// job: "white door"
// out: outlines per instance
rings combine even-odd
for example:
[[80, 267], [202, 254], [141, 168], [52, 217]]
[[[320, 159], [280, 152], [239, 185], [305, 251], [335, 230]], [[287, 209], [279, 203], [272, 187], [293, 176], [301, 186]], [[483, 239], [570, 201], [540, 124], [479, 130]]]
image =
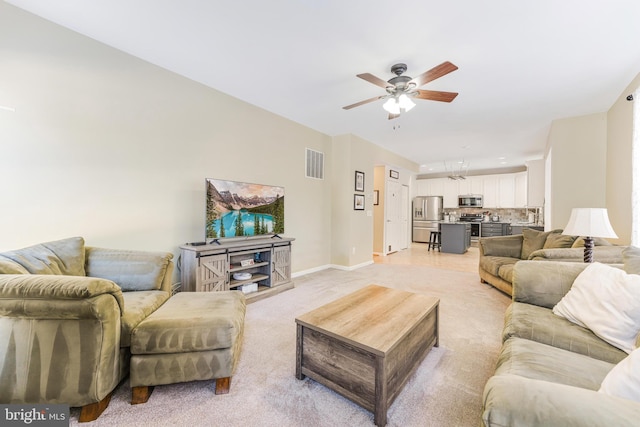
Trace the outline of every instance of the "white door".
[[401, 189], [401, 185], [396, 181], [388, 180], [386, 184], [387, 190], [385, 200], [386, 213], [385, 230], [385, 238], [384, 253], [386, 254], [400, 250], [401, 228], [401, 202], [402, 198]]
[[401, 223], [400, 236], [400, 249], [407, 249], [409, 244], [409, 235], [410, 231], [409, 224], [409, 214], [410, 210], [409, 195], [409, 187], [406, 185], [402, 185], [401, 192], [401, 197], [399, 209], [400, 209], [400, 219]]

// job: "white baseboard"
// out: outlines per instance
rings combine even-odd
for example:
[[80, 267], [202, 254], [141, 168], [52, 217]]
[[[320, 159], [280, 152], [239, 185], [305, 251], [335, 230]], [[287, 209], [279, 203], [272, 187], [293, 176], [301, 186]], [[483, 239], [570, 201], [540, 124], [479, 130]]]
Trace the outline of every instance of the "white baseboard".
[[322, 265], [324, 266], [315, 267], [310, 269], [304, 270], [297, 272], [292, 273], [292, 278], [294, 278], [302, 276], [320, 271], [331, 268], [333, 267], [330, 265]]
[[332, 268], [344, 271], [352, 271], [375, 263], [371, 260], [363, 263], [352, 266], [346, 266], [334, 264], [329, 264], [297, 272], [292, 273], [292, 278], [295, 278], [327, 269]]
[[331, 268], [334, 268], [340, 270], [347, 271], [351, 271], [370, 265], [374, 263], [372, 260], [366, 262], [352, 266], [333, 265], [332, 263]]

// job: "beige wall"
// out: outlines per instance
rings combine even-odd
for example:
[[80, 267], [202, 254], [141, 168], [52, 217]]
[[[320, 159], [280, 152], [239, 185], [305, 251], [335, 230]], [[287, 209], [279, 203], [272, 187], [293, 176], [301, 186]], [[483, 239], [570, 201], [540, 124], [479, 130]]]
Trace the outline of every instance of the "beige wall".
[[[388, 169], [392, 164], [394, 169], [399, 171], [403, 183], [409, 181], [410, 174], [415, 174], [419, 166], [415, 163], [394, 154], [385, 149], [354, 135], [342, 135], [333, 138], [332, 162], [333, 168], [332, 246], [332, 264], [347, 266], [358, 266], [372, 261], [372, 251], [377, 252], [374, 242], [374, 236], [381, 233], [380, 226], [379, 209], [374, 209], [373, 202], [373, 190], [378, 183], [379, 178], [374, 178], [375, 165], [386, 165]], [[355, 171], [365, 172], [365, 193], [360, 193], [355, 192]], [[365, 211], [354, 210], [354, 194], [365, 194]], [[374, 222], [374, 212], [377, 216]], [[381, 198], [385, 192], [381, 192]]]
[[[630, 244], [632, 217], [631, 219], [632, 151], [633, 119], [633, 102], [626, 101], [626, 97], [640, 87], [640, 74], [635, 78], [619, 96], [607, 114], [608, 127], [607, 132], [607, 188], [606, 205], [608, 209], [610, 221], [619, 238], [615, 243], [624, 244]], [[634, 102], [640, 102], [637, 98]]]
[[374, 219], [374, 242], [373, 247], [374, 253], [380, 254], [384, 253], [385, 217], [384, 218], [385, 208], [385, 201], [386, 189], [385, 182], [387, 175], [387, 168], [384, 166], [376, 166], [374, 169], [374, 190], [378, 190], [379, 204], [374, 206], [373, 205]]
[[550, 130], [548, 144], [552, 151], [551, 167], [550, 210], [549, 217], [545, 218], [545, 229], [565, 228], [573, 207], [606, 207], [607, 145], [607, 118], [606, 113], [598, 113], [589, 115], [557, 120], [553, 121]]
[[[205, 177], [284, 186], [286, 192], [285, 235], [296, 238], [293, 249], [293, 273], [333, 264], [354, 265], [372, 257], [372, 227], [366, 213], [353, 211], [354, 170], [366, 171], [367, 205], [371, 210], [374, 162], [396, 162], [400, 159], [357, 137], [348, 136], [344, 147], [335, 139], [145, 62], [0, 2], [0, 104], [15, 108], [15, 113], [0, 109], [1, 150], [0, 163], [1, 196], [0, 251], [76, 235], [84, 236], [88, 245], [145, 250], [166, 250], [177, 254], [179, 244], [204, 239]], [[304, 178], [305, 147], [325, 152], [325, 180]]]

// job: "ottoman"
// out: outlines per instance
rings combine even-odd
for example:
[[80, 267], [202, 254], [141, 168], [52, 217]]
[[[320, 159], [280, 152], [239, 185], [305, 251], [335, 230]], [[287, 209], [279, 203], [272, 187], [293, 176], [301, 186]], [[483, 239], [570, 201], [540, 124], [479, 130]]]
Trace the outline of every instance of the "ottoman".
[[132, 388], [132, 404], [145, 403], [149, 398], [153, 390], [153, 386], [198, 380], [216, 379], [215, 394], [225, 394], [229, 392], [231, 377], [238, 361], [243, 334], [246, 305], [244, 294], [238, 291], [224, 291], [220, 292], [187, 292], [179, 293], [172, 297], [134, 329], [131, 336], [130, 384]]

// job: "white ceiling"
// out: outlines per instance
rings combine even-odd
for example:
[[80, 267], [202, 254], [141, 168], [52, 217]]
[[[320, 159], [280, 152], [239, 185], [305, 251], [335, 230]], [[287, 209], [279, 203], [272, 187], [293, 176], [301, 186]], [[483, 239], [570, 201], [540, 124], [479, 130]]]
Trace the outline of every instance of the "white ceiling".
[[[114, 47], [329, 135], [352, 133], [425, 166], [421, 170], [444, 171], [444, 162], [467, 161], [471, 170], [524, 165], [525, 160], [542, 158], [550, 123], [555, 119], [606, 111], [640, 70], [640, 1], [636, 0], [453, 0], [449, 1], [415, 0], [376, 1], [368, 0], [260, 0], [238, 1], [200, 0], [8, 0], [7, 2]], [[386, 93], [382, 89], [355, 76], [367, 72], [386, 80], [392, 77], [390, 66], [401, 61], [409, 66], [406, 74], [413, 77], [447, 60], [460, 69], [428, 84], [423, 89], [460, 92], [451, 104], [418, 99], [416, 108], [390, 122], [380, 100], [348, 111], [340, 107]]]

